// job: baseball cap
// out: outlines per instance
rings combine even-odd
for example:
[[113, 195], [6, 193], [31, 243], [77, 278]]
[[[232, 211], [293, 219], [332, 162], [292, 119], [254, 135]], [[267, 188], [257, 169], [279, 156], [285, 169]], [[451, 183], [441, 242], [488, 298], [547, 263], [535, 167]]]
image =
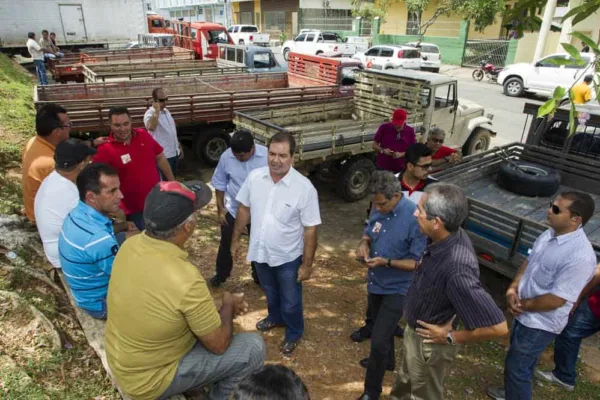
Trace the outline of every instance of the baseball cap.
[[186, 220], [192, 213], [208, 204], [212, 198], [212, 193], [209, 187], [203, 181], [189, 181], [182, 183], [175, 181], [162, 181], [155, 185], [148, 195], [145, 201], [144, 213], [143, 214], [145, 223], [160, 231], [165, 231], [175, 228]]
[[396, 125], [402, 125], [406, 122], [407, 116], [407, 112], [403, 109], [399, 108], [394, 111], [392, 118], [392, 123]]
[[55, 149], [54, 157], [55, 165], [61, 169], [67, 169], [73, 167], [83, 161], [88, 157], [96, 154], [96, 150], [80, 142], [69, 139], [58, 144]]

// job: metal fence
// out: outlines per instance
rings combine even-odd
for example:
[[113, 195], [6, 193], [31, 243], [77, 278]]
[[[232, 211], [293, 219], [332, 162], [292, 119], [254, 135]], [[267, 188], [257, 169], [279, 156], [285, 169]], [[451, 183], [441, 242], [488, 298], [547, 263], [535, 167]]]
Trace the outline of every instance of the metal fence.
[[373, 20], [371, 19], [367, 19], [363, 18], [361, 21], [359, 35], [365, 37], [373, 37]]
[[347, 31], [352, 30], [352, 24], [354, 19], [351, 14], [351, 10], [335, 9], [302, 9], [301, 20], [299, 21], [300, 29], [313, 29], [325, 31]]
[[496, 39], [494, 40], [467, 40], [465, 47], [462, 63], [462, 66], [477, 67], [486, 61], [498, 66], [505, 66], [510, 40]]

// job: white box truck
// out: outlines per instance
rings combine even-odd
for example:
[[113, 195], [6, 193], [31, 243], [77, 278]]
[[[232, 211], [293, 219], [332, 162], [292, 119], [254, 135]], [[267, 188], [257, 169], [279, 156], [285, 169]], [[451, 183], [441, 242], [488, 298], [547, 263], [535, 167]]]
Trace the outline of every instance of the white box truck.
[[57, 45], [62, 49], [66, 50], [112, 43], [126, 43], [137, 38], [139, 33], [148, 33], [145, 0], [22, 0], [14, 1], [2, 0], [0, 4], [0, 51], [15, 54], [22, 53], [23, 56], [30, 57], [25, 47], [28, 32], [35, 32], [38, 42], [41, 38], [41, 31], [45, 29], [56, 34]]

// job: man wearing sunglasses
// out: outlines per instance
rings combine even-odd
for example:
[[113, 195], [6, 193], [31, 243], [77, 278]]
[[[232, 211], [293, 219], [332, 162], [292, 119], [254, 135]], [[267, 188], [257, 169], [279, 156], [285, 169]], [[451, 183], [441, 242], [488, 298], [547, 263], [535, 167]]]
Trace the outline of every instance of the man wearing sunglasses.
[[398, 177], [401, 183], [402, 191], [404, 195], [417, 205], [426, 187], [430, 184], [436, 182], [436, 180], [428, 176], [431, 171], [432, 165], [432, 152], [427, 145], [420, 143], [416, 143], [408, 148], [405, 155], [406, 163], [406, 168]]
[[428, 148], [432, 151], [432, 165], [434, 167], [448, 163], [454, 163], [459, 162], [462, 158], [461, 153], [451, 147], [445, 146], [443, 144], [445, 140], [445, 131], [438, 127], [434, 127], [429, 130], [428, 138], [426, 143]]
[[[168, 98], [166, 90], [159, 88], [155, 88], [152, 93], [153, 103], [151, 107], [147, 110], [144, 116], [144, 125], [151, 135], [163, 148], [163, 152], [171, 168], [173, 175], [177, 175], [177, 165], [179, 160], [183, 158], [183, 152], [177, 137], [177, 131], [174, 119], [167, 107]], [[161, 173], [162, 180], [166, 180], [166, 177]]]
[[563, 330], [568, 322], [570, 313], [581, 292], [593, 276], [596, 265], [596, 256], [591, 244], [582, 229], [594, 213], [595, 205], [591, 196], [585, 193], [572, 191], [560, 193], [548, 207], [547, 221], [550, 228], [537, 238], [527, 260], [522, 264], [506, 294], [508, 308], [515, 318], [512, 326], [510, 347], [505, 361], [504, 378], [504, 388], [495, 387], [488, 390], [488, 394], [495, 399], [532, 399], [532, 379], [538, 358], [544, 350]]

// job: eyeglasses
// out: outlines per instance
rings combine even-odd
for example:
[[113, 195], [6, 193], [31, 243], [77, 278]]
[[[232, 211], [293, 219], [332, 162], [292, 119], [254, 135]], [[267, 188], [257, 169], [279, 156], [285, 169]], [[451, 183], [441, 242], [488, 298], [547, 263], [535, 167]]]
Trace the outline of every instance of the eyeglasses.
[[428, 164], [419, 165], [421, 164], [415, 164], [415, 166], [425, 169], [429, 169], [432, 168], [432, 163], [428, 163]]
[[430, 139], [433, 143], [442, 144], [444, 143], [444, 139], [438, 139], [430, 138], [429, 141]]
[[162, 99], [158, 99], [159, 102], [164, 102], [168, 101], [168, 98], [164, 98]]
[[560, 208], [556, 205], [552, 203], [551, 202], [549, 206], [551, 210], [551, 212], [555, 215], [559, 215], [561, 212]]

